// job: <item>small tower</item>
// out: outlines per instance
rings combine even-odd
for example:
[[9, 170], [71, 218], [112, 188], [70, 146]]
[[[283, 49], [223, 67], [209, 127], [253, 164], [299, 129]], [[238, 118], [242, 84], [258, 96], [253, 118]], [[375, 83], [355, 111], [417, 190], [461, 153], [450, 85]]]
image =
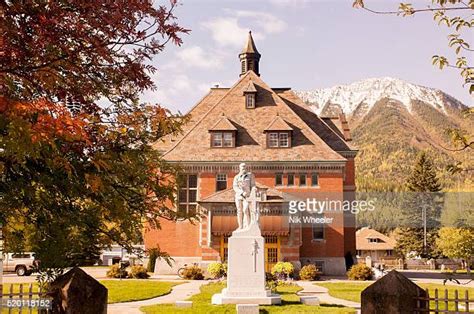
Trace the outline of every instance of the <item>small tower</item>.
[[241, 72], [240, 76], [244, 75], [244, 74], [250, 70], [254, 71], [260, 77], [259, 68], [259, 61], [261, 56], [256, 47], [254, 41], [252, 37], [251, 31], [249, 31], [248, 38], [247, 42], [241, 54], [239, 54], [239, 58], [241, 62]]

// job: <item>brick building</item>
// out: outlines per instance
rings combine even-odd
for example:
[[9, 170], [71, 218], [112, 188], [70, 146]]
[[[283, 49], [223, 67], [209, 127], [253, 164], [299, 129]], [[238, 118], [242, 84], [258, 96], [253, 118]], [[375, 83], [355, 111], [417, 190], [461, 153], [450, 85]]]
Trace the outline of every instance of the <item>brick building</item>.
[[213, 88], [190, 110], [191, 120], [185, 127], [182, 135], [167, 139], [156, 146], [167, 161], [179, 164], [185, 172], [178, 197], [177, 211], [183, 212], [199, 210], [204, 216], [199, 223], [162, 221], [162, 230], [147, 230], [145, 234], [145, 244], [148, 249], [159, 243], [160, 249], [169, 253], [176, 260], [173, 269], [161, 261], [157, 262], [156, 273], [176, 273], [176, 269], [186, 263], [197, 262], [203, 265], [210, 261], [225, 260], [227, 256], [227, 238], [237, 226], [232, 181], [242, 161], [255, 175], [257, 185], [266, 191], [266, 198], [261, 204], [262, 214], [260, 220], [262, 233], [265, 238], [265, 258], [267, 270], [278, 261], [292, 261], [298, 266], [311, 262], [319, 265], [326, 274], [340, 274], [346, 271], [346, 259], [355, 255], [355, 240], [354, 217], [349, 214], [340, 212], [331, 214], [336, 223], [329, 225], [305, 225], [288, 223], [288, 203], [291, 199], [330, 193], [332, 198], [348, 199], [355, 190], [354, 175], [354, 158], [357, 152], [350, 144], [350, 132], [344, 116], [332, 117], [319, 117], [289, 88], [271, 88], [260, 78], [259, 67], [260, 57], [250, 32], [248, 41], [239, 57], [241, 64], [241, 75], [231, 88]]

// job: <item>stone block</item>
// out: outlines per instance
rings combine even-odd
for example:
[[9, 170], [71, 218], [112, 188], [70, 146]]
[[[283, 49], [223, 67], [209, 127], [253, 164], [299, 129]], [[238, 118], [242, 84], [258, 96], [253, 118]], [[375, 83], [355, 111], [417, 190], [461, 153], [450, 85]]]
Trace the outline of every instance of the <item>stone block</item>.
[[259, 312], [259, 308], [258, 304], [237, 304], [236, 307], [237, 314], [258, 314]]
[[320, 301], [318, 297], [314, 296], [300, 296], [300, 302], [305, 305], [319, 306], [320, 305]]
[[[365, 314], [376, 314], [380, 313], [389, 314], [395, 314], [414, 313], [417, 304], [416, 297], [426, 297], [426, 292], [402, 274], [394, 270], [393, 270], [362, 291], [361, 296], [361, 311]], [[423, 309], [427, 308], [427, 302], [421, 301], [418, 305]]]
[[79, 313], [84, 314], [107, 314], [107, 309], [108, 289], [77, 266], [66, 273], [58, 277], [50, 286], [46, 295], [53, 299], [53, 304], [52, 313], [71, 314]]
[[192, 308], [193, 303], [191, 302], [193, 301], [176, 301], [175, 304], [176, 307], [183, 308]]

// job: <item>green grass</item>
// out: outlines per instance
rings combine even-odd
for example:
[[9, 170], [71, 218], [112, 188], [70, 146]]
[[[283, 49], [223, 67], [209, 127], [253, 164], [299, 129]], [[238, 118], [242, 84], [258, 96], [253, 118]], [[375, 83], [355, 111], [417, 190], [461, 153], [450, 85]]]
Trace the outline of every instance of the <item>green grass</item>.
[[[165, 282], [153, 280], [127, 279], [123, 280], [103, 280], [99, 281], [108, 289], [108, 303], [126, 302], [133, 301], [143, 300], [152, 298], [171, 293], [172, 287], [181, 283], [169, 282]], [[18, 294], [20, 283], [15, 283], [11, 284], [3, 284], [3, 293], [8, 294], [10, 290], [10, 286], [13, 286], [13, 292]], [[33, 292], [38, 292], [38, 284], [33, 282]], [[29, 284], [23, 284], [23, 291], [27, 292], [29, 288]], [[19, 298], [16, 295], [15, 298]]]
[[[188, 299], [193, 301], [193, 307], [189, 309], [178, 308], [173, 304], [164, 304], [141, 307], [140, 309], [147, 314], [168, 313], [199, 313], [204, 314], [227, 313], [236, 313], [236, 305], [214, 305], [210, 304], [212, 295], [221, 291], [226, 286], [222, 283], [211, 283], [200, 287], [201, 293], [195, 295]], [[354, 309], [348, 308], [343, 308], [332, 305], [310, 306], [302, 305], [298, 303], [299, 297], [295, 294], [303, 288], [295, 285], [287, 286], [278, 286], [277, 291], [282, 297], [282, 306], [260, 306], [260, 313], [334, 313], [338, 314], [355, 313]]]
[[108, 289], [108, 303], [113, 303], [135, 301], [148, 299], [171, 293], [172, 287], [180, 283], [156, 281], [156, 280], [125, 279], [123, 280], [103, 280], [99, 281]]
[[[320, 286], [325, 287], [329, 290], [329, 294], [334, 297], [342, 299], [361, 303], [361, 297], [360, 295], [362, 291], [372, 283], [360, 282], [340, 282], [338, 283], [317, 283], [316, 285]], [[429, 289], [430, 297], [434, 297], [434, 293], [435, 289], [438, 289], [438, 297], [444, 297], [444, 292], [446, 288], [448, 291], [448, 295], [450, 299], [454, 298], [454, 291], [458, 289], [458, 294], [459, 298], [464, 298], [466, 289], [470, 296], [474, 295], [474, 288], [470, 288], [463, 286], [455, 285], [448, 285], [425, 283], [416, 283], [424, 289]], [[449, 307], [450, 310], [454, 310], [454, 306], [452, 302], [450, 302]], [[440, 305], [440, 309], [444, 309], [444, 303]], [[434, 302], [431, 302], [431, 308], [434, 308]]]
[[358, 282], [350, 283], [346, 282], [330, 283], [319, 283], [319, 282], [315, 285], [324, 287], [328, 289], [330, 295], [337, 298], [346, 300], [360, 303], [360, 295], [361, 291], [367, 287], [372, 283], [362, 282]]
[[[3, 284], [3, 291], [4, 297], [6, 294], [7, 296], [10, 291], [10, 288], [12, 285], [13, 289], [13, 293], [18, 293], [20, 289], [20, 283], [15, 283], [9, 284], [11, 283], [5, 283], [7, 284]], [[30, 283], [24, 283], [23, 286], [23, 292], [26, 293], [30, 290], [29, 289]], [[36, 282], [31, 284], [33, 285], [32, 289], [33, 293], [34, 293], [38, 292], [39, 288], [38, 289], [38, 285]], [[13, 297], [16, 298], [18, 298], [18, 296]]]

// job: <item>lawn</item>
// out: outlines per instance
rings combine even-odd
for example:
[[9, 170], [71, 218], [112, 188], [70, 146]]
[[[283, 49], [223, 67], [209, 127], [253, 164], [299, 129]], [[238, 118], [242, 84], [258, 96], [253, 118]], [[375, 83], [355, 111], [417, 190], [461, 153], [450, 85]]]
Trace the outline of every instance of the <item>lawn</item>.
[[[141, 307], [140, 310], [148, 314], [163, 313], [199, 313], [203, 314], [226, 313], [236, 313], [236, 305], [211, 305], [211, 298], [213, 294], [218, 293], [226, 286], [222, 283], [211, 283], [201, 287], [201, 293], [193, 296], [187, 300], [193, 301], [193, 307], [189, 309], [176, 308], [175, 304], [165, 304]], [[282, 295], [282, 306], [260, 306], [260, 313], [334, 313], [338, 314], [355, 313], [354, 309], [348, 308], [343, 308], [333, 305], [309, 306], [298, 304], [299, 298], [295, 293], [301, 290], [301, 287], [294, 285], [289, 286], [279, 286], [276, 291]]]
[[171, 282], [165, 282], [146, 279], [142, 280], [138, 279], [126, 279], [122, 280], [103, 280], [99, 281], [108, 289], [108, 303], [135, 301], [153, 298], [170, 293], [172, 289], [172, 287], [181, 283]]
[[[366, 282], [341, 282], [337, 283], [333, 282], [334, 283], [317, 283], [316, 285], [328, 288], [329, 290], [329, 294], [334, 297], [360, 303], [360, 294], [365, 288], [371, 284]], [[434, 297], [434, 293], [435, 289], [438, 289], [438, 297], [444, 297], [444, 292], [446, 288], [448, 291], [449, 298], [454, 298], [454, 291], [458, 290], [459, 298], [463, 298], [467, 289], [470, 296], [474, 295], [474, 288], [469, 288], [464, 286], [444, 285], [440, 284], [420, 283], [416, 284], [425, 289], [429, 289], [430, 297]], [[450, 302], [449, 310], [454, 309], [454, 305]], [[444, 305], [440, 304], [440, 309], [444, 309]], [[433, 304], [430, 306], [434, 307], [434, 302], [430, 302]]]

